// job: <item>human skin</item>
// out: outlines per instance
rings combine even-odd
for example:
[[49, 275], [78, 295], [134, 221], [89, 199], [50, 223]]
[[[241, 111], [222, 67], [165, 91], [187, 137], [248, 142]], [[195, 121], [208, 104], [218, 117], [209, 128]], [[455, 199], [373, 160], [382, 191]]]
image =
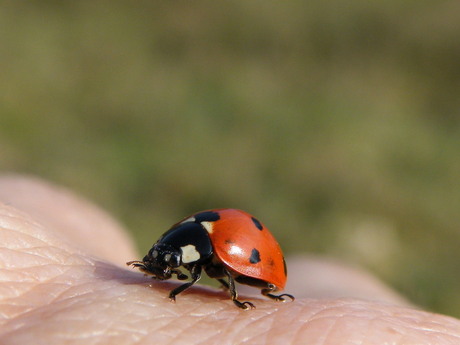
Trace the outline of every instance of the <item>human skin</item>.
[[155, 281], [126, 266], [125, 261], [140, 259], [143, 255], [135, 252], [132, 240], [118, 223], [94, 205], [69, 191], [36, 179], [16, 176], [3, 176], [0, 182], [0, 344], [273, 344], [358, 344], [362, 345], [373, 344], [460, 344], [460, 321], [454, 318], [424, 311], [413, 307], [401, 297], [366, 273], [321, 258], [301, 257], [288, 259], [288, 267], [291, 273], [286, 292], [296, 295], [295, 302], [277, 303], [254, 293], [253, 289], [240, 286], [241, 300], [250, 300], [258, 308], [247, 311], [240, 310], [233, 305], [225, 291], [198, 285], [179, 295], [175, 304], [167, 299], [168, 292], [181, 283], [173, 280], [164, 282]]

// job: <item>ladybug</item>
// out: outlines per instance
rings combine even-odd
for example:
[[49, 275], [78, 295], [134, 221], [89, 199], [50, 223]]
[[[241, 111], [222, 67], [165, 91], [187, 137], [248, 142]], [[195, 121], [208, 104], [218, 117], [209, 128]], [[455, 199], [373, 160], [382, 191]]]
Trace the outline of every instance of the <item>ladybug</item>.
[[215, 209], [196, 213], [175, 224], [159, 238], [142, 261], [130, 261], [126, 264], [137, 268], [156, 279], [167, 280], [174, 276], [181, 281], [189, 278], [179, 270], [180, 265], [190, 272], [192, 280], [177, 287], [169, 293], [170, 300], [175, 301], [176, 296], [193, 285], [201, 278], [202, 270], [206, 272], [209, 277], [217, 279], [225, 290], [229, 290], [231, 298], [236, 306], [245, 310], [256, 307], [249, 301], [239, 302], [235, 282], [261, 288], [261, 294], [277, 301], [294, 300], [293, 296], [289, 294], [276, 295], [271, 293], [284, 288], [287, 277], [287, 273], [285, 261], [279, 245], [267, 228], [257, 219], [244, 211], [233, 209]]

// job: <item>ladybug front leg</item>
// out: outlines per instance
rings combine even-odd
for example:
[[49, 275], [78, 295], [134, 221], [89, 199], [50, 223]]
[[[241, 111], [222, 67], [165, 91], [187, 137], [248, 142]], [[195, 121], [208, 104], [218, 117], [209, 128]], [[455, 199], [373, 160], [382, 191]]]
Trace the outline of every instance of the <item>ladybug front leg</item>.
[[287, 294], [276, 295], [269, 293], [276, 290], [276, 286], [272, 284], [268, 284], [268, 287], [261, 290], [261, 292], [263, 295], [268, 297], [276, 301], [282, 301], [282, 302], [286, 301], [286, 297], [290, 298], [293, 302], [295, 300], [294, 296]]
[[235, 282], [231, 274], [228, 270], [224, 270], [224, 271], [228, 278], [228, 286], [231, 296], [232, 300], [236, 306], [244, 310], [252, 309], [256, 308], [255, 307], [252, 303], [247, 301], [243, 302], [237, 301], [238, 295], [236, 288]]
[[[201, 266], [199, 265], [193, 265], [190, 270], [192, 281], [186, 283], [172, 290], [169, 295], [170, 300], [174, 302], [175, 300], [176, 295], [177, 295], [190, 287], [198, 281], [201, 277]], [[180, 276], [177, 277], [180, 279]]]

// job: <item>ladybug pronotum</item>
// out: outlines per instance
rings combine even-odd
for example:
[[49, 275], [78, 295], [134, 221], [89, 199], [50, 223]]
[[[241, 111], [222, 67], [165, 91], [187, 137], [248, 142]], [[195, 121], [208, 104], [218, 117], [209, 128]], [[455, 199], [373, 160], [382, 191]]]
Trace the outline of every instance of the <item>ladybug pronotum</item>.
[[200, 279], [203, 268], [209, 277], [217, 279], [225, 289], [229, 290], [231, 298], [235, 305], [244, 310], [256, 308], [250, 301], [242, 302], [238, 300], [235, 282], [261, 288], [262, 294], [276, 301], [294, 300], [293, 296], [289, 294], [276, 295], [271, 293], [284, 288], [287, 277], [286, 265], [280, 246], [266, 227], [254, 217], [243, 211], [235, 209], [215, 209], [194, 214], [173, 225], [152, 247], [142, 261], [130, 261], [126, 264], [138, 268], [143, 272], [160, 280], [167, 280], [175, 275], [177, 279], [184, 280], [189, 277], [179, 270], [180, 265], [190, 272], [192, 280], [177, 287], [170, 292], [169, 297], [174, 302], [177, 295], [190, 287]]

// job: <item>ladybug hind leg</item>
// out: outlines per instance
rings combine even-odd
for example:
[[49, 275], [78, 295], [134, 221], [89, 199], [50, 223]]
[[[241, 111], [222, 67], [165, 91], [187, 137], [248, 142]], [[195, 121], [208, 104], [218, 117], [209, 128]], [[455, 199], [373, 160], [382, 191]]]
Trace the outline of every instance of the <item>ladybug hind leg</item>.
[[232, 300], [236, 306], [244, 310], [254, 309], [255, 307], [252, 303], [247, 301], [243, 302], [239, 301], [237, 298], [238, 298], [238, 294], [236, 290], [235, 280], [234, 279], [231, 274], [228, 270], [224, 270], [225, 274], [226, 274], [228, 279], [228, 283], [219, 279], [219, 281], [225, 286], [223, 287], [228, 286]]
[[268, 284], [267, 288], [262, 289], [261, 291], [262, 295], [266, 296], [276, 301], [280, 301], [282, 302], [286, 301], [286, 297], [293, 301], [295, 300], [294, 296], [293, 296], [289, 294], [285, 294], [275, 295], [270, 293], [276, 290], [276, 286], [272, 284]]

